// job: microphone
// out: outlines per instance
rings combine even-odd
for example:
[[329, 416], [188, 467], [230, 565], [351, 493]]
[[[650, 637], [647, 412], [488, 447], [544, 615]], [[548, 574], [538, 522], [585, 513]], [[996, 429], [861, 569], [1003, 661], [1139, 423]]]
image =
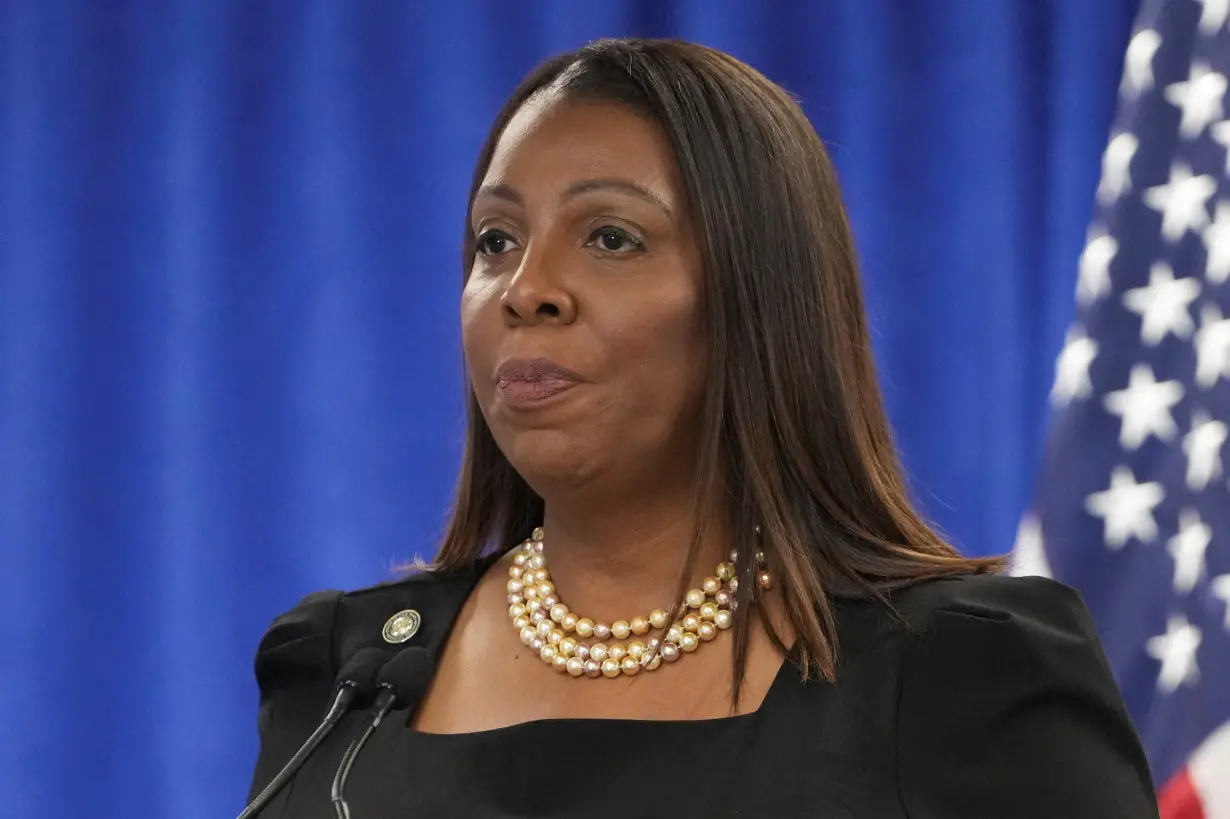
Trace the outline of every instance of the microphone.
[[300, 769], [315, 750], [331, 732], [345, 714], [352, 709], [367, 704], [376, 692], [378, 675], [382, 667], [387, 665], [388, 653], [381, 649], [368, 647], [360, 650], [342, 667], [337, 679], [337, 692], [328, 711], [320, 724], [282, 769], [239, 815], [237, 819], [251, 819], [271, 801]]
[[345, 796], [345, 788], [352, 768], [361, 751], [390, 710], [412, 708], [423, 698], [432, 677], [433, 661], [427, 650], [418, 646], [402, 650], [387, 663], [379, 674], [379, 691], [370, 712], [372, 716], [365, 730], [347, 749], [340, 762], [333, 781], [331, 794], [336, 816], [340, 819], [350, 819], [350, 811]]

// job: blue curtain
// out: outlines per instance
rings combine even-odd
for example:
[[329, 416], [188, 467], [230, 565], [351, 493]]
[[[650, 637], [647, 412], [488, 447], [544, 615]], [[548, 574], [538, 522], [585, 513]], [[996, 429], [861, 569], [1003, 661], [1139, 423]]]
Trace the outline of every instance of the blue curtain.
[[543, 57], [604, 35], [672, 35], [708, 43], [749, 61], [798, 95], [836, 157], [860, 246], [884, 387], [916, 493], [927, 512], [968, 553], [1006, 552], [1032, 490], [1054, 357], [1062, 339], [1135, 3], [1124, 0], [902, 0], [606, 2], [149, 2], [0, 1], [0, 671], [0, 814], [43, 817], [216, 819], [239, 811], [255, 749], [252, 651], [268, 620], [310, 590], [386, 580], [394, 564], [431, 552], [443, 521], [460, 446], [459, 245], [468, 172], [492, 115], [523, 73]]

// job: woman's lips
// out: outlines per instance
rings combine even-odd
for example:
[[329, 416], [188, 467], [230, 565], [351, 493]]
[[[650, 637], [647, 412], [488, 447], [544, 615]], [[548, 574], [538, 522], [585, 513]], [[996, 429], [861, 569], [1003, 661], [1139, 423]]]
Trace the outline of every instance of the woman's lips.
[[497, 390], [505, 402], [514, 406], [530, 406], [560, 394], [578, 385], [577, 381], [560, 378], [547, 377], [532, 379], [504, 379], [497, 382]]

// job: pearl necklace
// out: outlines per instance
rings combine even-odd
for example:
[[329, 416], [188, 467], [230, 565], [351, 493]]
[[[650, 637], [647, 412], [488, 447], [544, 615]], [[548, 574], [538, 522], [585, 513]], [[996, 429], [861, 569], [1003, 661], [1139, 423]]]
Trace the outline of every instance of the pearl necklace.
[[[523, 644], [536, 651], [544, 664], [573, 677], [612, 678], [656, 670], [663, 662], [672, 663], [732, 626], [738, 586], [734, 564], [738, 555], [734, 550], [699, 587], [689, 590], [678, 607], [678, 619], [667, 628], [672, 616], [666, 609], [654, 609], [650, 614], [608, 624], [575, 614], [559, 598], [546, 564], [543, 529], [539, 527], [515, 551], [507, 585], [510, 618]], [[772, 577], [764, 568], [764, 553], [756, 552], [757, 586], [766, 591], [772, 587]], [[648, 634], [652, 630], [665, 630], [665, 635], [610, 644], [611, 638], [621, 641]]]

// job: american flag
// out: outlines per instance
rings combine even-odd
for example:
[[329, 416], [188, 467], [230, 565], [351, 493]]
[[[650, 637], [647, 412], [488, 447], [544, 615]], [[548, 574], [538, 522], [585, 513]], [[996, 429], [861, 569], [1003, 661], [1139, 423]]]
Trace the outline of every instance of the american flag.
[[1223, 465], [1230, 415], [1230, 121], [1227, 96], [1230, 61], [1230, 0], [1144, 0], [1125, 59], [1119, 109], [1105, 154], [1095, 213], [1079, 268], [1076, 317], [1057, 363], [1052, 395], [1053, 417], [1033, 508], [1022, 520], [1016, 546], [1018, 572], [1049, 575], [1079, 588], [1096, 620], [1114, 671], [1149, 756], [1163, 819], [1230, 819], [1230, 485]]

